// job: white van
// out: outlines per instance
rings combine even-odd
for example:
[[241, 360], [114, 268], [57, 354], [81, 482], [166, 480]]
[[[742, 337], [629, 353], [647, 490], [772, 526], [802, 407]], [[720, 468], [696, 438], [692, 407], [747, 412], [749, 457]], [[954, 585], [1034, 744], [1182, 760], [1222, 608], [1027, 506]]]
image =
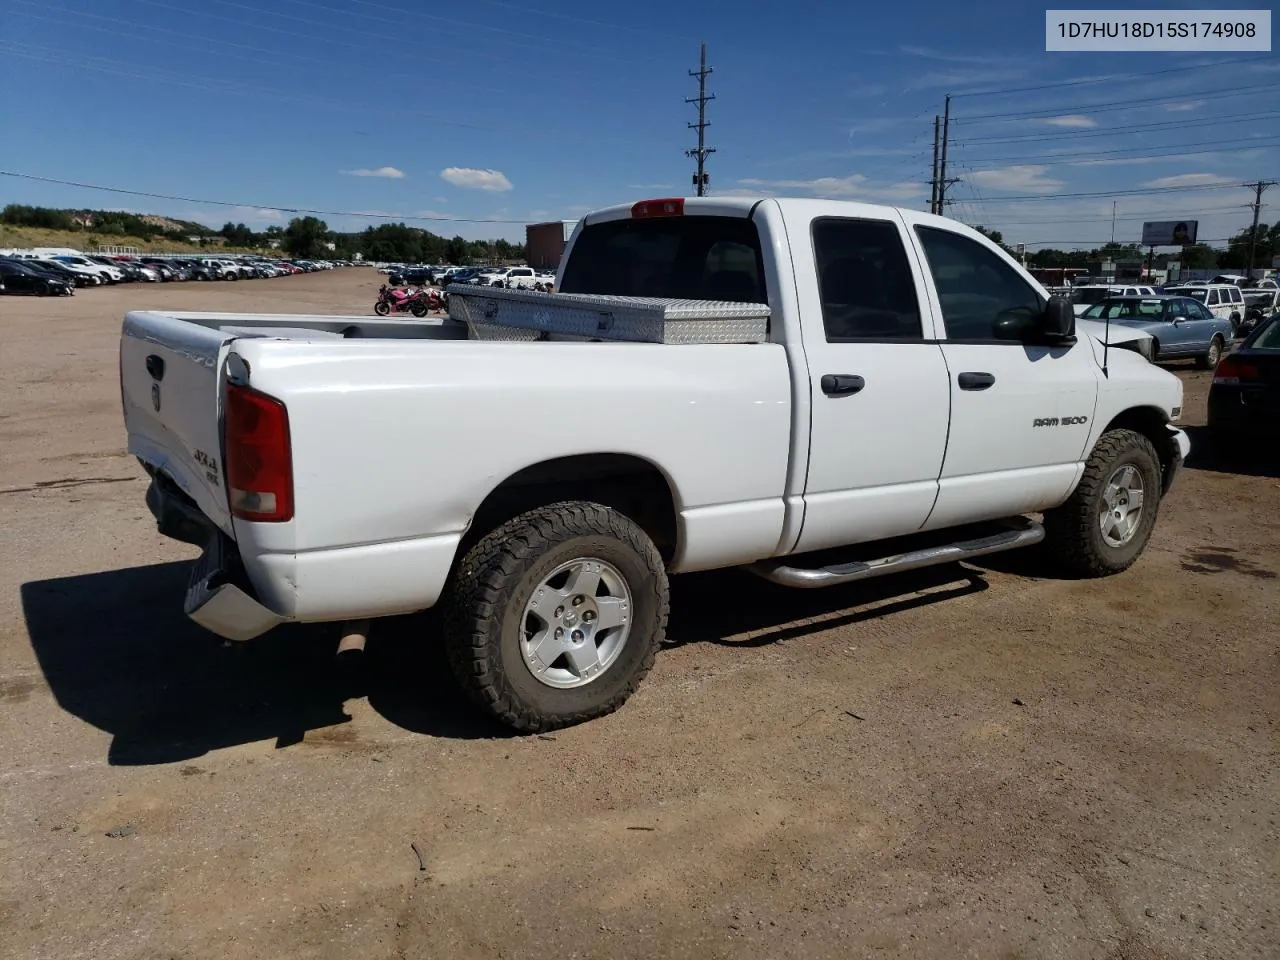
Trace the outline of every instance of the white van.
[[1190, 284], [1183, 286], [1165, 288], [1164, 292], [1194, 298], [1207, 307], [1214, 316], [1231, 321], [1233, 334], [1235, 334], [1245, 314], [1245, 305], [1242, 289], [1232, 284]]

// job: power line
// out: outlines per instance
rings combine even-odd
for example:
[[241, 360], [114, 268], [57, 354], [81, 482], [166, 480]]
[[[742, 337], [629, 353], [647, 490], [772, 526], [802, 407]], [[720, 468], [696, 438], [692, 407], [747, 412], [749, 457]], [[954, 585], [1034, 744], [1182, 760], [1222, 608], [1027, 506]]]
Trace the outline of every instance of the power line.
[[[333, 57], [315, 57], [280, 48], [270, 48], [193, 34], [145, 23], [132, 24], [132, 31], [143, 30], [162, 33], [191, 42], [202, 43], [242, 50], [277, 59], [283, 58], [317, 65], [328, 77], [333, 75]], [[68, 16], [47, 16], [23, 10], [12, 10], [14, 15], [70, 28], [94, 31], [138, 41], [163, 45], [191, 52], [191, 46], [180, 42], [86, 22], [90, 19], [118, 25], [120, 21], [116, 18], [78, 11]], [[480, 91], [507, 95], [509, 89], [480, 86], [470, 81], [442, 79], [432, 75], [429, 79], [433, 89], [440, 87], [460, 87], [472, 92]], [[407, 73], [390, 74], [376, 69], [372, 71], [383, 82], [399, 78], [419, 83], [426, 81], [428, 75]], [[230, 57], [260, 64], [263, 57], [249, 54], [199, 50], [198, 52], [223, 57]], [[52, 8], [32, 0], [9, 0], [14, 3], [35, 7], [46, 12], [73, 13], [63, 8]]]
[[1201, 64], [1167, 68], [1148, 72], [1097, 77], [1090, 77], [1022, 87], [982, 90], [956, 94], [965, 97], [995, 96], [1102, 83], [1115, 83], [1174, 73], [1183, 74], [1201, 70], [1222, 67], [1235, 67], [1240, 64], [1272, 59], [1269, 55], [1261, 55], [1254, 57], [1233, 59]]
[[[1079, 105], [1070, 104], [1027, 111], [962, 117], [965, 123], [1026, 119], [1051, 118], [1065, 111], [1073, 115], [1083, 115], [1127, 109], [1134, 106], [1159, 106], [1189, 102], [1197, 102], [1228, 98], [1240, 98], [1241, 88], [1235, 87], [1178, 96], [1147, 97], [1128, 100]], [[1250, 88], [1250, 93], [1274, 89], [1280, 85], [1274, 83]]]
[[[1137, 154], [1144, 154], [1165, 149], [1177, 150], [1176, 157], [1199, 156], [1223, 151], [1223, 141], [1220, 137], [1211, 140], [1169, 145], [1147, 145], [1110, 151], [1046, 154], [1029, 154], [1001, 157], [983, 157], [967, 162], [971, 169], [985, 169], [971, 164], [1022, 162], [1039, 162], [1059, 160], [1064, 164], [1121, 158]], [[1280, 136], [1239, 142], [1232, 142], [1231, 146], [1265, 147], [1280, 143]], [[1186, 152], [1183, 147], [1216, 146], [1214, 151]], [[1046, 162], [1044, 165], [1061, 165]]]
[[987, 198], [986, 203], [1025, 202], [1081, 198], [1107, 198], [1121, 196], [1156, 195], [1189, 191], [1232, 189], [1238, 188], [1240, 183], [1228, 183], [1185, 185], [1090, 192], [1060, 193]]
[[974, 137], [960, 138], [967, 143], [1009, 143], [1057, 140], [1066, 138], [1079, 139], [1107, 136], [1114, 136], [1162, 128], [1175, 127], [1181, 129], [1226, 123], [1237, 120], [1263, 120], [1280, 118], [1280, 113], [1250, 113], [1192, 120], [1179, 120], [1129, 125], [1099, 129], [1067, 130], [1059, 134], [1039, 135], [1016, 137]]
[[378, 214], [356, 211], [338, 211], [280, 206], [244, 201], [230, 201], [156, 193], [28, 174], [14, 171], [0, 170], [1, 176], [125, 195], [225, 207], [242, 207], [294, 214], [354, 217], [385, 221], [409, 221], [510, 224], [524, 224], [526, 220], [412, 215], [402, 214]]

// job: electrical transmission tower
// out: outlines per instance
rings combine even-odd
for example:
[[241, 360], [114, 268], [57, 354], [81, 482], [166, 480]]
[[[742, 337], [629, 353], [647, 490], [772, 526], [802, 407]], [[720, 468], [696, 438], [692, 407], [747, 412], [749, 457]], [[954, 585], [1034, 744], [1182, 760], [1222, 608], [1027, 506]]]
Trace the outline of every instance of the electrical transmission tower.
[[689, 75], [699, 80], [699, 95], [695, 98], [686, 98], [686, 103], [696, 103], [698, 107], [698, 123], [688, 123], [689, 129], [696, 129], [698, 133], [698, 145], [696, 149], [686, 150], [686, 155], [697, 159], [697, 171], [692, 177], [698, 198], [704, 196], [706, 186], [709, 181], [709, 175], [704, 172], [705, 161], [708, 156], [716, 152], [714, 148], [710, 148], [705, 145], [705, 130], [710, 124], [705, 118], [706, 103], [716, 98], [706, 93], [706, 79], [713, 71], [706, 63], [706, 43], [701, 43], [700, 69], [696, 71], [689, 71]]
[[1251, 205], [1253, 212], [1253, 219], [1250, 235], [1248, 259], [1246, 274], [1248, 279], [1252, 279], [1254, 265], [1259, 218], [1262, 205], [1262, 195], [1268, 187], [1276, 185], [1277, 181], [1265, 181], [1261, 180], [1255, 183], [1246, 185], [1253, 188], [1255, 192], [1255, 199]]
[[[947, 178], [947, 160], [949, 137], [950, 111], [951, 95], [946, 96], [944, 115], [940, 118], [935, 115], [934, 130], [933, 161], [932, 177], [930, 181], [931, 191], [930, 212], [941, 215], [945, 214], [945, 207], [952, 202], [946, 198], [947, 188], [960, 182], [960, 178]], [[938, 126], [941, 118], [941, 130]]]

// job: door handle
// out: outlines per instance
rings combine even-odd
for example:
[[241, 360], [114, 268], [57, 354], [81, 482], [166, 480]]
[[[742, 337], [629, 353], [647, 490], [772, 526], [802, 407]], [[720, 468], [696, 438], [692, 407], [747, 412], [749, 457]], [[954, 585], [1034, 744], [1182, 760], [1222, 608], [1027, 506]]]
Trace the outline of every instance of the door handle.
[[963, 372], [958, 375], [958, 384], [961, 390], [978, 391], [987, 389], [995, 384], [995, 375], [985, 372]]
[[830, 396], [854, 394], [862, 390], [865, 386], [865, 381], [863, 377], [858, 375], [831, 374], [821, 376], [820, 385], [824, 393]]

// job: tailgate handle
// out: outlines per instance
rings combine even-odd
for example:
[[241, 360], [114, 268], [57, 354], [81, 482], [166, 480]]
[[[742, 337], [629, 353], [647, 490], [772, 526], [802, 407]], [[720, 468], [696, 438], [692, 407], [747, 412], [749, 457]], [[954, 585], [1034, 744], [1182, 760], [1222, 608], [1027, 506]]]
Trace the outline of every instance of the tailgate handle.
[[153, 354], [147, 356], [145, 363], [146, 368], [148, 372], [155, 381], [159, 382], [163, 380], [165, 369], [165, 364], [162, 357]]

